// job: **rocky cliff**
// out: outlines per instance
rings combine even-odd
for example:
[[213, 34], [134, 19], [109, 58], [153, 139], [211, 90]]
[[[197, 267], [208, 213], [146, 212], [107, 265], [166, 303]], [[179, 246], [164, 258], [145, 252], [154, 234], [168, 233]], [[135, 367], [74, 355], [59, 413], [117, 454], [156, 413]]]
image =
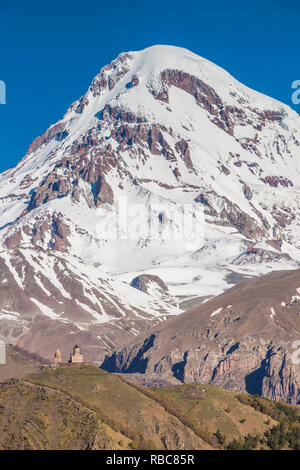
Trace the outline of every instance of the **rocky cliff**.
[[283, 400], [296, 404], [300, 404], [300, 367], [299, 363], [300, 311], [300, 271], [280, 271], [252, 280], [245, 281], [217, 297], [152, 329], [136, 338], [131, 344], [117, 351], [104, 362], [103, 367], [110, 371], [144, 375], [151, 382], [159, 379], [170, 380], [174, 382], [211, 384], [238, 392], [246, 392], [265, 396], [274, 400]]

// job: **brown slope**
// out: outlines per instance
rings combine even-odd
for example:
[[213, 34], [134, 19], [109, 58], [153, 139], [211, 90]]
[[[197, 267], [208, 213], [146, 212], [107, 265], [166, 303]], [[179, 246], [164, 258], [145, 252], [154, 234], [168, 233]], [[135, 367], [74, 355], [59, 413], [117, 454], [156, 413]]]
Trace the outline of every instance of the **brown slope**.
[[120, 433], [115, 431], [101, 421], [97, 414], [77, 401], [58, 391], [45, 387], [34, 385], [18, 379], [13, 379], [0, 383], [0, 448], [7, 450], [78, 450], [127, 449], [129, 440]]
[[[83, 347], [86, 360], [101, 363], [106, 355], [112, 352], [116, 344], [124, 345], [133, 338], [136, 331], [140, 332], [160, 322], [147, 308], [153, 299], [150, 295], [145, 295], [145, 306], [133, 305], [123, 306], [114, 280], [108, 278], [101, 270], [85, 271], [83, 265], [76, 266], [72, 257], [67, 259], [54, 252], [37, 247], [31, 249], [27, 244], [17, 248], [9, 250], [4, 258], [0, 257], [0, 334], [6, 343], [16, 344], [22, 348], [52, 360], [54, 352], [59, 347], [65, 361], [75, 343]], [[159, 305], [153, 313], [167, 313]], [[166, 306], [167, 297], [161, 302]], [[128, 286], [129, 291], [134, 289]]]
[[292, 347], [294, 341], [300, 340], [300, 270], [293, 271], [279, 271], [257, 278], [245, 281], [209, 301], [154, 328], [139, 336], [128, 346], [116, 352], [104, 362], [103, 367], [108, 370], [129, 373], [142, 373], [151, 378], [176, 379], [186, 383], [197, 382], [212, 384], [240, 392], [258, 393], [275, 400], [281, 399], [294, 403], [300, 403], [300, 366], [293, 363], [292, 355], [297, 350]]

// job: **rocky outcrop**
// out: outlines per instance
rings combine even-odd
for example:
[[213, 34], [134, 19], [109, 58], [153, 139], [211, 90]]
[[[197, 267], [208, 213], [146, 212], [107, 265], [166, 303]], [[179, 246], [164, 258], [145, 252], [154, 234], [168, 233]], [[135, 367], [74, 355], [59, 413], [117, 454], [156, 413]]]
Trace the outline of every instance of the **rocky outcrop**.
[[243, 184], [243, 192], [245, 196], [246, 199], [251, 200], [253, 196], [252, 192], [249, 186], [245, 184]]
[[247, 213], [241, 210], [239, 206], [225, 197], [220, 196], [214, 191], [207, 191], [205, 194], [201, 193], [195, 198], [195, 202], [204, 205], [204, 213], [210, 216], [215, 224], [234, 227], [243, 235], [250, 239], [259, 239], [266, 236], [268, 227], [264, 227], [264, 223], [261, 225], [252, 217]]
[[18, 230], [14, 232], [6, 238], [5, 243], [5, 244], [8, 249], [12, 249], [17, 247], [22, 241], [23, 240], [22, 233], [21, 229]]
[[182, 139], [175, 144], [175, 148], [177, 151], [181, 156], [185, 164], [188, 169], [194, 169], [190, 154], [188, 143], [185, 139]]
[[[69, 196], [79, 202], [82, 197], [89, 206], [93, 200], [94, 207], [98, 207], [104, 203], [113, 204], [114, 198], [112, 189], [106, 181], [104, 173], [105, 169], [104, 164], [109, 165], [108, 161], [103, 162], [103, 153], [98, 153], [98, 159], [86, 165], [83, 157], [77, 162], [71, 160], [65, 159], [51, 172], [45, 177], [39, 186], [33, 191], [27, 208], [22, 215], [23, 215], [55, 199], [60, 199]], [[80, 189], [80, 182], [82, 181], [90, 184], [89, 198], [87, 192]], [[63, 168], [63, 176], [60, 174]]]
[[37, 151], [42, 145], [46, 144], [58, 136], [62, 136], [61, 132], [63, 131], [64, 125], [64, 124], [60, 122], [52, 126], [42, 135], [35, 139], [29, 147], [27, 153], [27, 155]]
[[130, 286], [134, 287], [142, 292], [149, 294], [155, 297], [157, 296], [162, 299], [167, 303], [171, 305], [177, 305], [178, 303], [174, 297], [170, 293], [168, 288], [159, 276], [150, 274], [140, 274], [131, 281]]
[[289, 263], [296, 268], [298, 267], [297, 263], [293, 261], [291, 257], [286, 253], [282, 253], [277, 251], [273, 251], [259, 248], [254, 245], [248, 248], [243, 252], [239, 256], [233, 260], [233, 264], [238, 266], [247, 265], [256, 265], [266, 263], [270, 263], [283, 262]]
[[67, 251], [70, 245], [68, 238], [70, 234], [70, 229], [65, 222], [64, 216], [60, 213], [57, 214], [55, 213], [52, 218], [52, 237], [50, 242], [50, 246], [52, 246], [52, 249], [62, 251], [62, 252]]
[[95, 183], [92, 183], [92, 189], [94, 198], [95, 206], [100, 208], [101, 204], [113, 204], [114, 200], [114, 197], [113, 192], [111, 188], [107, 183], [105, 180], [105, 177], [100, 175]]
[[263, 178], [260, 180], [272, 187], [278, 187], [278, 185], [280, 185], [284, 187], [293, 186], [293, 182], [290, 179], [282, 177], [272, 176], [267, 176]]
[[213, 88], [198, 78], [183, 71], [166, 69], [161, 74], [162, 81], [168, 86], [174, 86], [185, 91], [193, 96], [198, 104], [206, 110], [212, 117], [212, 122], [231, 134], [233, 133], [233, 124], [227, 109], [224, 107], [221, 99]]
[[136, 277], [131, 281], [130, 285], [135, 288], [143, 292], [148, 293], [149, 293], [149, 289], [154, 288], [159, 289], [167, 294], [168, 290], [168, 289], [164, 282], [159, 277], [159, 276], [147, 274], [143, 274]]

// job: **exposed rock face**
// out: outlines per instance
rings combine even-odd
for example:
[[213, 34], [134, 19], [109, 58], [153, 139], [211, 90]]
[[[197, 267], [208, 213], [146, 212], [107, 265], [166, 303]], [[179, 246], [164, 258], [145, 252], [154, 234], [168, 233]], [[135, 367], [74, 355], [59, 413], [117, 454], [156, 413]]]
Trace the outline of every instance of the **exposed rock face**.
[[[196, 203], [201, 203], [204, 207], [204, 213], [210, 216], [212, 223], [223, 226], [235, 227], [241, 234], [250, 239], [259, 239], [267, 234], [268, 227], [261, 226], [261, 220], [259, 224], [253, 217], [241, 210], [239, 206], [225, 197], [221, 197], [214, 191], [209, 191], [204, 194], [202, 192], [195, 200]], [[260, 215], [262, 219], [261, 213]]]
[[166, 285], [159, 276], [147, 274], [141, 274], [133, 279], [130, 284], [133, 287], [141, 291], [151, 295], [154, 297], [157, 296], [162, 299], [167, 303], [173, 304], [177, 304], [176, 299], [172, 297], [167, 286]]
[[154, 288], [157, 288], [165, 292], [168, 292], [168, 289], [164, 282], [157, 276], [153, 275], [139, 275], [131, 281], [131, 286], [143, 292], [149, 293], [149, 291], [151, 288], [154, 283]]
[[[52, 200], [65, 197], [69, 195], [79, 202], [80, 191], [78, 189], [81, 181], [91, 184], [90, 190], [92, 194], [95, 207], [99, 207], [101, 203], [113, 204], [114, 200], [113, 196], [113, 192], [111, 188], [107, 183], [101, 169], [98, 165], [92, 164], [86, 167], [86, 165], [82, 169], [80, 164], [79, 168], [69, 168], [70, 162], [67, 159], [60, 164], [58, 164], [53, 172], [49, 173], [45, 179], [41, 183], [40, 187], [33, 191], [28, 207], [25, 213], [29, 212]], [[58, 179], [58, 175], [61, 171], [61, 168], [65, 168], [63, 178]], [[90, 205], [90, 200], [85, 197], [85, 201]]]
[[198, 104], [206, 110], [212, 117], [211, 119], [213, 123], [230, 134], [233, 135], [233, 123], [231, 120], [229, 113], [229, 109], [224, 108], [222, 101], [213, 88], [196, 77], [187, 73], [177, 70], [167, 70], [162, 71], [161, 77], [164, 84], [165, 83], [169, 86], [175, 86], [185, 91], [193, 96]]
[[27, 154], [30, 154], [37, 151], [41, 146], [48, 143], [54, 138], [58, 139], [56, 140], [61, 140], [62, 135], [66, 135], [67, 134], [62, 134], [63, 124], [61, 123], [57, 123], [57, 124], [52, 126], [41, 136], [34, 140], [32, 144], [30, 145], [28, 149]]
[[5, 241], [5, 244], [8, 249], [11, 249], [17, 247], [22, 241], [22, 234], [21, 229], [19, 229], [11, 234]]
[[282, 271], [267, 275], [257, 280], [248, 280], [200, 306], [173, 319], [136, 338], [132, 344], [116, 352], [104, 362], [103, 367], [110, 371], [128, 373], [144, 373], [146, 378], [156, 380], [167, 380], [173, 377], [184, 383], [194, 382], [212, 384], [238, 392], [246, 392], [263, 395], [274, 400], [284, 400], [291, 403], [300, 404], [300, 367], [294, 341], [299, 341], [300, 329], [300, 271], [284, 272]]
[[252, 192], [248, 185], [244, 184], [243, 187], [243, 191], [246, 198], [246, 199], [251, 200], [253, 196]]
[[107, 204], [113, 204], [114, 200], [113, 193], [111, 188], [106, 182], [104, 176], [103, 177], [99, 176], [96, 182], [97, 183], [93, 183], [93, 191], [95, 203], [96, 208], [101, 206], [101, 204], [109, 203]]

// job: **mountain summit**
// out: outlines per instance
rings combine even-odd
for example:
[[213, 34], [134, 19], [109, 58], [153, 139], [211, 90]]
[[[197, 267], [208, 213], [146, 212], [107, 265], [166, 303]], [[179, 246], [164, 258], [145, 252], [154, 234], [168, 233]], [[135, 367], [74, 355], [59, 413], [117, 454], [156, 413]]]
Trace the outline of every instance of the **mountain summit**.
[[[91, 84], [86, 94], [70, 106], [62, 120], [52, 126], [31, 144], [26, 155], [15, 168], [0, 175], [1, 224], [0, 281], [0, 331], [10, 341], [48, 357], [64, 341], [66, 352], [75, 341], [88, 346], [87, 359], [98, 359], [148, 327], [183, 311], [182, 302], [220, 293], [241, 279], [266, 273], [275, 269], [294, 269], [298, 267], [300, 193], [298, 184], [300, 169], [300, 117], [288, 106], [245, 87], [223, 69], [185, 49], [169, 46], [153, 46], [142, 51], [122, 53], [110, 64], [102, 68]], [[121, 230], [113, 237], [104, 227], [115, 222], [115, 214], [124, 213], [123, 200], [129, 208], [125, 223], [130, 215], [130, 208], [144, 207], [147, 217], [145, 226], [158, 227], [159, 232], [180, 230], [182, 223], [168, 214], [170, 210], [184, 211], [190, 206], [190, 222], [201, 213], [201, 235], [194, 233], [193, 223], [186, 229], [190, 237], [152, 238], [150, 233], [129, 236]], [[148, 285], [145, 291], [135, 286]], [[193, 239], [192, 247], [185, 238]], [[140, 276], [149, 276], [143, 283]]]

